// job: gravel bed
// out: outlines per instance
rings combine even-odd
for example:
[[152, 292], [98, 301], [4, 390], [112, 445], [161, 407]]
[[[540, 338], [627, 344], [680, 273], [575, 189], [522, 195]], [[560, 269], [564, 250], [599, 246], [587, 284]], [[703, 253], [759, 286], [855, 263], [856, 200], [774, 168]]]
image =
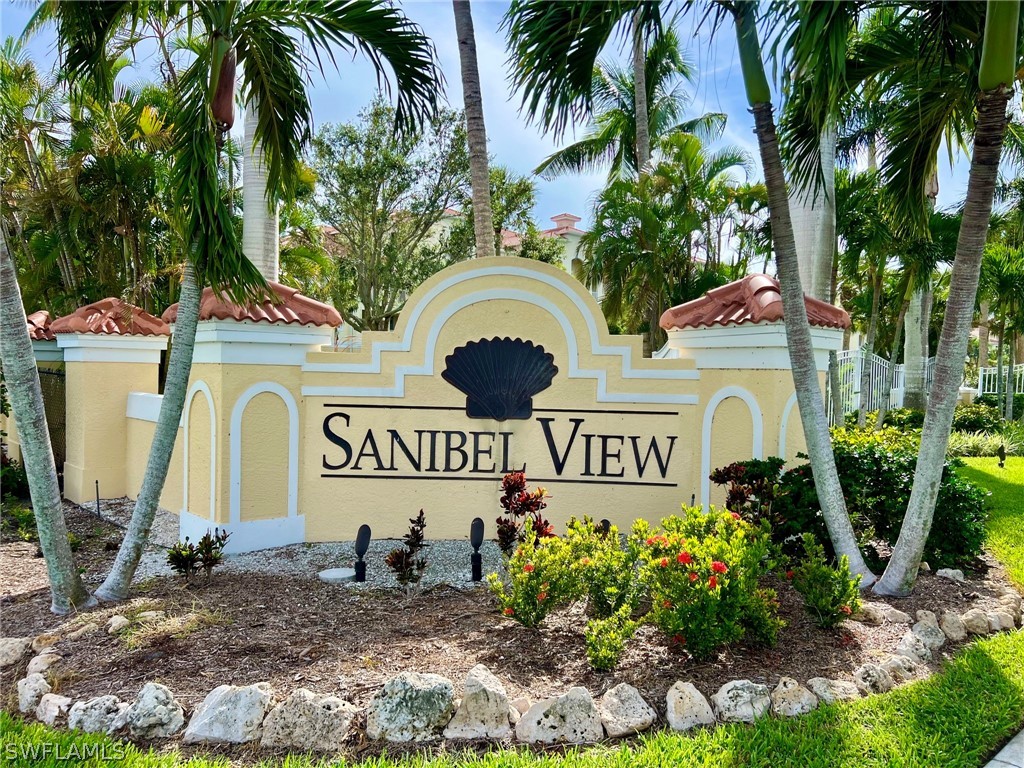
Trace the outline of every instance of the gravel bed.
[[[226, 556], [219, 572], [275, 574], [315, 578], [319, 571], [331, 568], [352, 567], [356, 560], [353, 542], [326, 542], [322, 543], [303, 543]], [[429, 562], [420, 584], [424, 587], [445, 584], [457, 587], [469, 587], [474, 585], [471, 579], [471, 546], [467, 540], [429, 540], [424, 555]], [[166, 550], [179, 539], [178, 515], [164, 509], [158, 509], [153, 525], [150, 542], [142, 556], [134, 579], [135, 583], [155, 577], [175, 575], [166, 562]], [[373, 539], [364, 560], [367, 564], [367, 581], [361, 584], [351, 583], [338, 588], [400, 588], [394, 576], [383, 561], [390, 551], [403, 545], [400, 539]], [[100, 499], [100, 511], [103, 518], [124, 529], [135, 506], [132, 499]], [[481, 548], [484, 575], [502, 570], [502, 557], [496, 541], [485, 541]], [[94, 511], [91, 504], [83, 509]]]

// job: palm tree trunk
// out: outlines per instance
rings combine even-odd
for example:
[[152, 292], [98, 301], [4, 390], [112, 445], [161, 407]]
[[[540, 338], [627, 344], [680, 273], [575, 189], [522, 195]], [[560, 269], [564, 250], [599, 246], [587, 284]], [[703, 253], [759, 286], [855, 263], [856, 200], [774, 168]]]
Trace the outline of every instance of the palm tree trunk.
[[637, 169], [638, 173], [646, 166], [650, 159], [651, 153], [646, 76], [646, 51], [641, 9], [634, 11], [633, 23], [632, 62], [634, 81], [634, 101], [635, 107]]
[[748, 100], [752, 108], [767, 191], [792, 373], [817, 495], [835, 552], [848, 557], [851, 573], [862, 576], [862, 587], [874, 582], [874, 577], [863, 560], [847, 510], [836, 467], [813, 350], [812, 341], [800, 279], [798, 259], [789, 208], [789, 201], [773, 116], [770, 91], [765, 74], [755, 24], [756, 4], [744, 3], [734, 7], [740, 58]]
[[1004, 365], [1004, 341], [1006, 325], [1006, 319], [1001, 317], [999, 333], [997, 339], [996, 374], [996, 393], [998, 402], [1002, 402], [1005, 392]]
[[979, 313], [979, 343], [978, 364], [979, 368], [988, 366], [989, 349], [989, 325], [990, 303], [986, 298], [980, 302]]
[[496, 256], [495, 237], [490, 196], [486, 130], [482, 105], [482, 97], [470, 0], [453, 0], [453, 6], [460, 59], [470, 161], [474, 229], [477, 257]]
[[872, 301], [865, 343], [862, 354], [861, 364], [858, 426], [862, 428], [866, 426], [867, 413], [870, 403], [871, 362], [874, 352], [879, 316], [880, 300], [883, 283], [881, 268], [872, 272], [871, 280], [872, 290]]
[[186, 261], [182, 280], [179, 304], [163, 397], [142, 483], [128, 527], [110, 572], [95, 595], [103, 601], [119, 601], [127, 597], [132, 579], [148, 539], [166, 478], [182, 414], [191, 369], [201, 293], [193, 265]]
[[924, 423], [910, 501], [893, 554], [875, 589], [878, 594], [907, 595], [914, 585], [931, 525], [943, 470], [955, 403], [957, 399], [974, 311], [983, 250], [987, 235], [1005, 128], [1015, 60], [1017, 20], [1021, 3], [989, 0], [987, 11], [973, 152], [967, 191], [943, 324], [936, 356], [934, 377]]
[[925, 332], [924, 321], [924, 302], [931, 293], [922, 287], [915, 292], [909, 305], [904, 327], [904, 394], [903, 407], [923, 411], [925, 406], [925, 371], [924, 336]]
[[1009, 357], [1008, 362], [1008, 373], [1006, 391], [1006, 397], [1004, 409], [1004, 419], [1008, 421], [1013, 421], [1013, 410], [1015, 391], [1015, 377], [1016, 353], [1015, 333], [1011, 335], [1008, 350]]
[[51, 610], [57, 614], [66, 614], [73, 610], [95, 604], [95, 600], [87, 591], [76, 568], [70, 548], [37, 368], [14, 264], [8, 249], [6, 227], [0, 234], [0, 358], [13, 412], [16, 416], [21, 445], [22, 459], [27, 476], [40, 547], [44, 555], [51, 591]]
[[820, 138], [819, 147], [824, 183], [820, 189], [791, 190], [790, 203], [802, 283], [806, 288], [805, 293], [815, 298], [828, 300], [830, 282], [836, 236], [834, 179], [835, 173], [835, 130], [827, 129]]
[[878, 430], [882, 428], [889, 406], [892, 391], [895, 380], [896, 367], [906, 319], [906, 315], [911, 302], [909, 298], [905, 297], [901, 305], [897, 318], [891, 351], [886, 370], [886, 386], [882, 394], [874, 428]]
[[245, 255], [267, 280], [277, 281], [279, 276], [279, 227], [276, 201], [267, 201], [267, 174], [261, 147], [253, 144], [258, 118], [253, 103], [244, 109], [244, 130], [242, 150], [243, 180], [243, 191], [242, 249]]

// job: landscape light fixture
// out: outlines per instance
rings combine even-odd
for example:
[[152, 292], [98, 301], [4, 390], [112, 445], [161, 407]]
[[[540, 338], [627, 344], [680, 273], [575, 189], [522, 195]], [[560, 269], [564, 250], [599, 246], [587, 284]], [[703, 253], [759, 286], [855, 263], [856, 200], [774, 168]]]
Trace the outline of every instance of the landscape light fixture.
[[358, 530], [355, 543], [355, 552], [357, 556], [357, 560], [355, 564], [355, 582], [366, 582], [366, 564], [363, 558], [368, 550], [371, 538], [371, 528], [367, 525], [363, 523]]
[[480, 518], [476, 516], [471, 523], [470, 538], [470, 542], [474, 550], [471, 556], [472, 574], [472, 581], [477, 582], [482, 581], [482, 556], [479, 551], [483, 541], [484, 535], [484, 521]]

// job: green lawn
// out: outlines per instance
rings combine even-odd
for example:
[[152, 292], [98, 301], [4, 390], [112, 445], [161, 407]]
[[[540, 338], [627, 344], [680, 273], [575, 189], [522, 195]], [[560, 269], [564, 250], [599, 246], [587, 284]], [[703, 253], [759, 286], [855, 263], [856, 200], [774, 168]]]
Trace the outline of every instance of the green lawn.
[[969, 458], [963, 459], [968, 466], [960, 470], [963, 475], [991, 492], [992, 511], [987, 526], [987, 547], [1006, 567], [1010, 578], [1020, 590], [1024, 590], [1024, 457], [1007, 457], [1005, 469], [998, 468], [998, 458]]
[[[724, 726], [690, 735], [658, 732], [621, 746], [604, 746], [539, 755], [525, 749], [497, 751], [484, 755], [451, 753], [435, 758], [414, 758], [398, 763], [387, 760], [369, 760], [361, 768], [469, 768], [474, 765], [495, 768], [603, 768], [607, 766], [665, 768], [676, 765], [712, 768], [835, 768], [977, 768], [1024, 724], [1024, 632], [1013, 632], [973, 644], [930, 679], [902, 687], [892, 693], [821, 709], [807, 716], [786, 720], [766, 718], [754, 726]], [[6, 766], [118, 765], [127, 768], [227, 768], [225, 758], [184, 760], [174, 753], [141, 752], [129, 744], [26, 724], [0, 712], [0, 762]], [[992, 491], [989, 547], [1006, 564], [1015, 583], [1024, 586], [1024, 458], [1009, 459], [1006, 470], [999, 470], [994, 459], [970, 459], [963, 473]], [[295, 757], [266, 763], [287, 768], [350, 764]]]

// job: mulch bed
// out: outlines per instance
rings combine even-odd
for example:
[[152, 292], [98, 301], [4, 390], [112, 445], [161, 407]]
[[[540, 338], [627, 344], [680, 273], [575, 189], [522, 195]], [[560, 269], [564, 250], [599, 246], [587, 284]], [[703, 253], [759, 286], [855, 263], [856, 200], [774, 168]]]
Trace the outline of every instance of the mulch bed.
[[[596, 696], [621, 681], [634, 685], [664, 715], [665, 692], [677, 680], [690, 680], [708, 696], [730, 679], [747, 678], [773, 687], [783, 675], [804, 682], [815, 675], [846, 679], [859, 664], [893, 651], [907, 625], [872, 626], [848, 620], [832, 631], [817, 628], [803, 609], [801, 596], [784, 580], [768, 584], [779, 592], [781, 617], [787, 622], [774, 649], [741, 643], [700, 664], [670, 645], [652, 627], [643, 627], [629, 645], [615, 673], [595, 673], [587, 664], [583, 636], [584, 615], [578, 606], [550, 615], [541, 629], [530, 630], [499, 616], [486, 588], [462, 591], [444, 585], [411, 597], [388, 591], [366, 592], [325, 584], [314, 578], [245, 573], [223, 573], [188, 585], [176, 578], [155, 578], [136, 590], [135, 597], [172, 615], [201, 614], [205, 624], [180, 636], [156, 633], [134, 650], [121, 638], [107, 635], [103, 626], [108, 616], [127, 608], [105, 606], [72, 619], [82, 625], [94, 617], [102, 629], [75, 640], [60, 640], [56, 649], [65, 657], [57, 666], [59, 692], [78, 700], [111, 693], [130, 701], [145, 681], [165, 683], [190, 711], [217, 685], [269, 681], [280, 696], [298, 687], [341, 696], [363, 707], [387, 679], [404, 670], [440, 673], [452, 679], [458, 689], [471, 666], [482, 662], [505, 683], [511, 700], [521, 695], [536, 700], [582, 684]], [[1, 635], [28, 636], [52, 630], [69, 620], [49, 613], [49, 591], [24, 582], [17, 569], [26, 562], [22, 542], [0, 544]], [[994, 603], [997, 589], [1007, 583], [999, 566], [992, 561], [964, 585], [923, 573], [911, 598], [887, 601], [912, 616], [918, 609], [961, 611]], [[69, 525], [83, 540], [77, 556], [90, 573], [102, 573], [115, 554], [106, 549], [113, 528], [83, 513], [69, 515]], [[4, 672], [3, 708], [15, 710], [13, 684], [25, 671], [18, 666]], [[941, 653], [951, 655], [958, 646], [948, 642]]]

